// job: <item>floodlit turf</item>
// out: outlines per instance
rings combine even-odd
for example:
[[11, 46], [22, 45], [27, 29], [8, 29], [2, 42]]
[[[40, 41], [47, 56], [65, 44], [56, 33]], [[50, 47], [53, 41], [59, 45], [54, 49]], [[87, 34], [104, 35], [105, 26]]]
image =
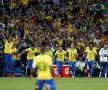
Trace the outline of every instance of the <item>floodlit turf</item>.
[[[57, 78], [55, 79], [57, 90], [108, 90], [108, 79], [106, 78]], [[34, 90], [34, 86], [36, 78], [32, 81], [31, 82], [29, 78], [0, 78], [0, 90]], [[43, 90], [45, 90], [44, 88]]]

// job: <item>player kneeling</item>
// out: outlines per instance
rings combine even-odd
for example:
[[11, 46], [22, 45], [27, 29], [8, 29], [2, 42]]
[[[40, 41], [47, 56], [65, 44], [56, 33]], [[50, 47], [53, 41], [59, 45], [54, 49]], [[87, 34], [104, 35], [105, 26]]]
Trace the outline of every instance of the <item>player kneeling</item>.
[[37, 82], [35, 86], [35, 90], [42, 90], [43, 86], [45, 85], [47, 88], [47, 90], [56, 90], [55, 83], [52, 77], [51, 70], [52, 72], [52, 58], [50, 56], [46, 55], [45, 56], [46, 48], [45, 50], [45, 45], [46, 44], [42, 43], [41, 48], [41, 54], [37, 56], [34, 58], [32, 67], [33, 67], [31, 70], [30, 79], [34, 78], [33, 77], [33, 74], [36, 67], [37, 65], [38, 69]]

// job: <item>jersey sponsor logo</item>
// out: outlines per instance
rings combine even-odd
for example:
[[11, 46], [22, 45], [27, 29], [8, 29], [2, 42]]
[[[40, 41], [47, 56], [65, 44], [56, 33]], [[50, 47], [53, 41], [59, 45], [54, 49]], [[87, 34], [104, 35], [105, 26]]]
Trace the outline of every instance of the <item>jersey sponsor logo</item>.
[[69, 74], [69, 68], [66, 68], [65, 70], [65, 74]]

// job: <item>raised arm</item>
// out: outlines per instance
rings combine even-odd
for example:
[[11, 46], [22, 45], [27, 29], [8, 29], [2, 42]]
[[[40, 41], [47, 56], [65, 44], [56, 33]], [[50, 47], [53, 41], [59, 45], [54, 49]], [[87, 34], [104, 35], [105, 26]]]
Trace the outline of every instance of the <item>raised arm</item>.
[[3, 37], [6, 41], [7, 38], [4, 32], [4, 29], [3, 31]]

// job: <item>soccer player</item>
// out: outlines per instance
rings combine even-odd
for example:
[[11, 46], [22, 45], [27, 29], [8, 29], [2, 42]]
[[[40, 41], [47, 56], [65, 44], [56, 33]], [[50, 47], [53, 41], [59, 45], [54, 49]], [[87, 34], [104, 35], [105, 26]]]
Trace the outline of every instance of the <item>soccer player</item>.
[[57, 58], [56, 65], [57, 63], [58, 69], [58, 75], [60, 78], [60, 73], [64, 60], [66, 53], [62, 48], [62, 46], [59, 46], [59, 50], [56, 51], [55, 55]]
[[67, 49], [66, 53], [67, 51], [68, 60], [68, 64], [70, 67], [70, 71], [73, 78], [75, 77], [75, 73], [76, 63], [76, 56], [78, 55], [77, 50], [76, 50], [74, 45], [72, 43], [70, 49]]
[[29, 70], [29, 72], [32, 67], [33, 60], [34, 58], [36, 53], [38, 53], [38, 50], [35, 48], [35, 44], [33, 44], [32, 47], [25, 50], [22, 52], [27, 52], [27, 70]]
[[90, 41], [89, 46], [89, 47], [84, 51], [87, 55], [86, 59], [87, 58], [86, 62], [88, 66], [89, 70], [88, 77], [93, 77], [94, 66], [95, 60], [95, 56], [97, 53], [96, 49], [94, 49], [94, 44], [95, 43], [91, 42]]
[[7, 76], [10, 77], [11, 77], [11, 73], [12, 69], [11, 71], [12, 67], [11, 69], [13, 59], [12, 56], [12, 49], [14, 42], [13, 42], [11, 37], [10, 37], [6, 39], [5, 37], [5, 42], [4, 55], [5, 59], [6, 67]]
[[52, 73], [51, 75], [52, 69], [52, 58], [49, 56], [45, 54], [46, 50], [46, 48], [45, 43], [42, 43], [40, 53], [40, 55], [36, 56], [34, 59], [31, 71], [30, 78], [31, 80], [33, 78], [33, 74], [36, 67], [38, 68], [37, 82], [35, 86], [35, 90], [42, 90], [43, 87], [46, 83], [48, 85], [50, 90], [56, 90], [55, 83], [53, 79], [52, 78]]

